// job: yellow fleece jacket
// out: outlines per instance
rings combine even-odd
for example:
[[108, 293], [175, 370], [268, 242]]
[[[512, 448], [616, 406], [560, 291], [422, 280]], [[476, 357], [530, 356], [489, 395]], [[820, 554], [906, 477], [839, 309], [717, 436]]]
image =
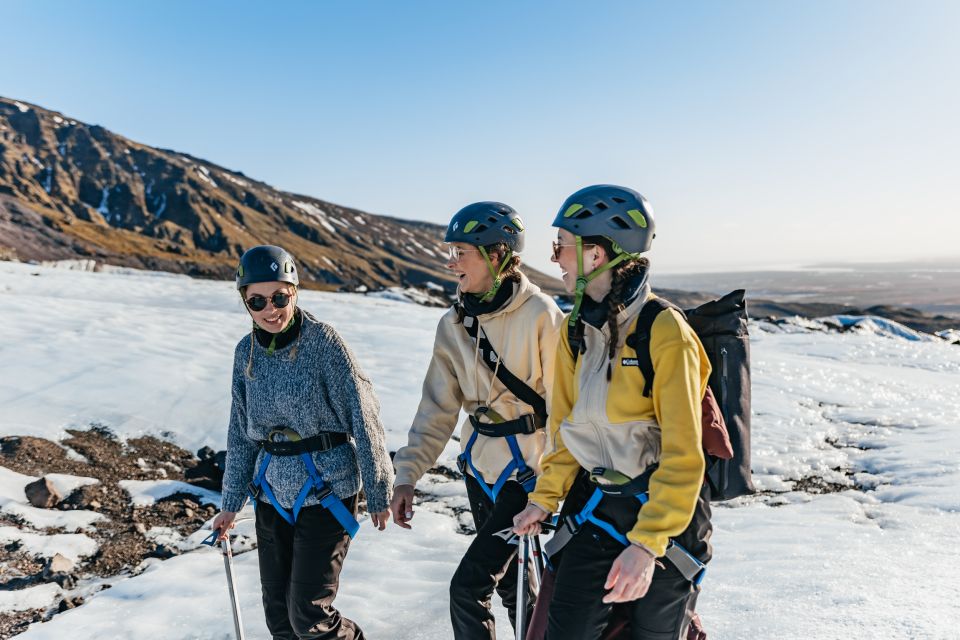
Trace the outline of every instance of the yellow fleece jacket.
[[[415, 484], [436, 462], [455, 430], [461, 410], [472, 416], [480, 406], [490, 407], [507, 421], [532, 413], [532, 408], [515, 397], [480, 359], [477, 346], [457, 319], [456, 309], [451, 309], [441, 319], [437, 328], [433, 356], [423, 384], [421, 400], [408, 435], [408, 444], [395, 453], [396, 485]], [[546, 399], [548, 409], [557, 342], [563, 315], [553, 299], [522, 275], [509, 300], [499, 310], [478, 316], [480, 326], [504, 365], [517, 377]], [[492, 485], [513, 458], [506, 440], [479, 435], [471, 453], [474, 465], [487, 483]], [[527, 464], [537, 471], [546, 440], [545, 429], [532, 434], [517, 435], [517, 441]], [[468, 419], [463, 421], [460, 437], [461, 452], [474, 430]]]
[[703, 480], [705, 464], [701, 446], [701, 405], [711, 370], [707, 356], [696, 334], [679, 313], [669, 308], [658, 314], [651, 328], [650, 353], [656, 374], [651, 397], [643, 397], [644, 378], [635, 363], [636, 351], [624, 343], [633, 332], [645, 299], [637, 299], [618, 314], [619, 343], [610, 381], [606, 379], [609, 337], [609, 326], [598, 329], [586, 323], [584, 335], [587, 349], [575, 363], [567, 339], [567, 321], [558, 342], [550, 418], [550, 442], [541, 462], [541, 475], [529, 500], [552, 514], [569, 491], [579, 469], [611, 468], [633, 478], [658, 461], [660, 465], [650, 478], [649, 502], [645, 504], [627, 538], [662, 557], [670, 538], [679, 535], [690, 523]]

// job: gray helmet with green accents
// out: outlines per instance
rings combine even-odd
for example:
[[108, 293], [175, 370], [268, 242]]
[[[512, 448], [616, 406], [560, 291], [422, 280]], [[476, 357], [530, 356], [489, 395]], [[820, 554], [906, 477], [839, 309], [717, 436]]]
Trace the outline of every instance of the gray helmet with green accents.
[[578, 236], [602, 236], [614, 243], [614, 249], [630, 254], [639, 254], [649, 250], [655, 235], [655, 225], [652, 207], [642, 195], [632, 189], [611, 185], [595, 185], [581, 189], [569, 197], [563, 204], [552, 225], [566, 230]]
[[[639, 259], [640, 254], [649, 250], [656, 233], [652, 208], [643, 196], [632, 189], [611, 185], [595, 185], [581, 189], [565, 200], [552, 225], [566, 230], [576, 236], [577, 267], [577, 277], [574, 295], [574, 306], [568, 320], [571, 327], [576, 324], [586, 287], [590, 281], [622, 262]], [[589, 274], [584, 274], [583, 259], [583, 237], [600, 236], [609, 240], [616, 255], [610, 257], [609, 261]]]
[[299, 282], [297, 268], [292, 255], [281, 247], [269, 245], [261, 245], [249, 249], [241, 256], [236, 275], [236, 288], [240, 289], [251, 284], [276, 281], [289, 283], [298, 286]]
[[444, 242], [461, 242], [480, 247], [498, 243], [505, 243], [513, 253], [522, 252], [524, 245], [524, 225], [518, 214], [511, 206], [498, 202], [487, 201], [469, 204], [454, 215], [448, 226]]

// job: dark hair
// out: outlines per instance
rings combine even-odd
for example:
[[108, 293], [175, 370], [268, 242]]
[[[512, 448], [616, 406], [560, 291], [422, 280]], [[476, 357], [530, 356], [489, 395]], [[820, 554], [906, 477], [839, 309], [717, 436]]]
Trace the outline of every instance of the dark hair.
[[[607, 381], [612, 378], [612, 362], [615, 357], [619, 339], [619, 328], [617, 320], [617, 316], [624, 306], [625, 288], [635, 276], [649, 268], [649, 261], [645, 256], [638, 259], [629, 260], [619, 263], [611, 269], [612, 281], [611, 289], [606, 298], [608, 305], [607, 320], [610, 330], [610, 339], [608, 350]], [[583, 245], [593, 244], [601, 247], [607, 255], [608, 260], [612, 260], [617, 255], [613, 248], [612, 242], [603, 236], [590, 236], [583, 238]]]
[[[521, 259], [519, 255], [512, 254], [501, 272], [500, 278], [503, 283], [510, 282], [516, 283], [520, 281], [520, 272]], [[484, 246], [485, 250], [490, 257], [492, 262], [494, 256], [497, 256], [498, 261], [502, 261], [510, 249], [507, 244], [502, 242]], [[462, 323], [465, 316], [465, 311], [461, 305], [458, 305], [456, 309], [457, 317], [455, 321], [456, 325]]]

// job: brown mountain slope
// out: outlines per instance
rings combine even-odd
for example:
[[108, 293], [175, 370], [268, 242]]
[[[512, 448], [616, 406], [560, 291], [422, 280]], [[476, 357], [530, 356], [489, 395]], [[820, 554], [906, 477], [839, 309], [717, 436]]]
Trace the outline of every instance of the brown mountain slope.
[[[0, 257], [27, 260], [90, 258], [109, 264], [180, 272], [201, 276], [229, 279], [244, 248], [263, 243], [280, 244], [297, 256], [306, 285], [321, 288], [416, 286], [433, 280], [451, 290], [455, 287], [442, 265], [442, 226], [375, 215], [309, 197], [280, 191], [262, 182], [186, 154], [139, 144], [95, 125], [88, 125], [41, 107], [0, 97]], [[531, 278], [553, 293], [559, 291], [559, 281], [527, 268]]]

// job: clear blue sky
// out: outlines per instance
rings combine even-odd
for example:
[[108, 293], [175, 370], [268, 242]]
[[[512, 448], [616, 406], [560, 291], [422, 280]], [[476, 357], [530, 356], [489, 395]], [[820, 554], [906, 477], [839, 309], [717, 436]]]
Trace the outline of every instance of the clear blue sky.
[[522, 2], [315, 2], [291, 3], [195, 2], [56, 2], [0, 0], [0, 39], [3, 43], [0, 94], [54, 109], [148, 144], [185, 151], [289, 190], [378, 213], [445, 223], [460, 206], [479, 199], [498, 199], [517, 207], [530, 229], [528, 261], [548, 269], [549, 224], [566, 195], [589, 183], [608, 182], [630, 185], [648, 196], [657, 214], [658, 233], [651, 259], [664, 271], [730, 266], [803, 264], [824, 260], [891, 260], [931, 256], [960, 257], [960, 70], [960, 2]]

